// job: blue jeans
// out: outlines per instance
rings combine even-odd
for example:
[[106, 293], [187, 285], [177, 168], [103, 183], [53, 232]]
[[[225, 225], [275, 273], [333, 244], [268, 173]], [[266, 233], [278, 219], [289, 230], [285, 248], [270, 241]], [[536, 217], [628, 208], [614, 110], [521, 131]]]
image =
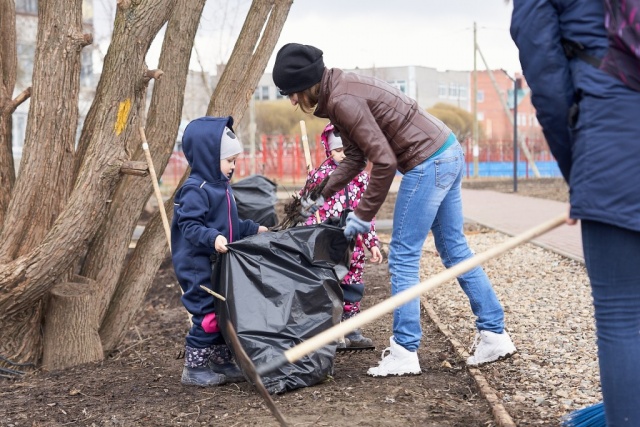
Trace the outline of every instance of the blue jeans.
[[[434, 236], [435, 244], [444, 266], [448, 268], [473, 256], [465, 236], [461, 196], [461, 182], [463, 174], [464, 156], [461, 145], [457, 142], [445, 151], [426, 160], [405, 174], [402, 179], [395, 204], [392, 235], [390, 246], [389, 263], [393, 295], [419, 283], [419, 271], [423, 245], [430, 229]], [[458, 282], [469, 299], [472, 311], [477, 317], [476, 328], [502, 334], [504, 327], [504, 311], [484, 270], [477, 267], [458, 277]], [[417, 298], [394, 310], [393, 332], [396, 343], [413, 352], [419, 347], [422, 333], [420, 322], [420, 300]]]
[[638, 264], [640, 257], [640, 233], [599, 222], [582, 220], [581, 225], [585, 262], [591, 284], [595, 315], [601, 385], [608, 427], [619, 426], [640, 426], [640, 271]]

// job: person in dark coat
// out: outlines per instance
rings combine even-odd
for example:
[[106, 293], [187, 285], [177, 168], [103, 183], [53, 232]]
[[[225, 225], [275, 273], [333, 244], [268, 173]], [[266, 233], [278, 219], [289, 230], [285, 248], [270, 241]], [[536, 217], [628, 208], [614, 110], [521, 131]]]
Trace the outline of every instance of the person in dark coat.
[[232, 117], [202, 117], [191, 122], [184, 131], [182, 143], [185, 156], [191, 168], [190, 176], [177, 192], [175, 198], [171, 235], [173, 267], [183, 292], [182, 302], [191, 316], [192, 326], [186, 337], [185, 362], [181, 382], [186, 385], [213, 386], [244, 379], [242, 373], [232, 359], [232, 355], [220, 332], [214, 309], [214, 297], [200, 286], [211, 288], [211, 256], [216, 252], [225, 253], [227, 244], [250, 235], [266, 231], [266, 228], [250, 220], [239, 220], [232, 190], [229, 181], [235, 168], [235, 161], [244, 149], [232, 130]]
[[[640, 259], [640, 191], [637, 184], [640, 171], [640, 91], [632, 89], [640, 74], [640, 2], [636, 0], [623, 2], [586, 0], [515, 0], [510, 33], [517, 46], [524, 74], [532, 91], [532, 101], [549, 146], [570, 189], [570, 224], [580, 220], [585, 261], [593, 295], [601, 383], [607, 426], [640, 426], [639, 388], [640, 384]], [[611, 48], [609, 40], [636, 34], [625, 48], [624, 42]], [[605, 20], [605, 5], [614, 6]], [[635, 72], [629, 72], [628, 64], [635, 64]]]

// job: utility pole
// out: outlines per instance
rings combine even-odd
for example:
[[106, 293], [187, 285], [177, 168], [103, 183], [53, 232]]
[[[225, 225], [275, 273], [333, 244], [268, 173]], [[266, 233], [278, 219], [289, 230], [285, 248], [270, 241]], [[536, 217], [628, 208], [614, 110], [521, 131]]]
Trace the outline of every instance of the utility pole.
[[521, 80], [516, 77], [513, 79], [514, 85], [514, 95], [513, 99], [514, 105], [514, 125], [513, 148], [514, 157], [513, 162], [513, 192], [517, 194], [518, 184], [518, 174], [517, 170], [518, 160], [518, 115], [517, 111], [518, 103], [518, 92], [520, 88], [521, 84]]
[[255, 109], [255, 99], [256, 98], [252, 97], [249, 104], [250, 121], [249, 126], [250, 153], [250, 171], [252, 175], [256, 175], [256, 140], [255, 136], [256, 132]]
[[479, 135], [477, 113], [478, 115], [477, 106], [477, 98], [478, 94], [477, 79], [477, 47], [476, 22], [474, 22], [473, 29], [473, 48], [474, 52], [473, 65], [473, 86], [474, 90], [473, 103], [473, 151], [474, 177], [479, 177], [479, 152], [478, 141]]

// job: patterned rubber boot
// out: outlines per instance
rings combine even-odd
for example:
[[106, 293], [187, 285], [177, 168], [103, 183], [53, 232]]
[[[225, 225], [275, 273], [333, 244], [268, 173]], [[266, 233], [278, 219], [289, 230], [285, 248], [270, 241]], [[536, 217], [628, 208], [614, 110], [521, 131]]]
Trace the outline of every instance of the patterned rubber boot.
[[184, 385], [190, 385], [204, 387], [209, 387], [222, 385], [228, 382], [227, 377], [223, 374], [212, 370], [209, 365], [209, 360], [211, 353], [211, 348], [194, 348], [186, 345], [185, 350], [185, 365], [182, 372], [181, 383]]
[[209, 357], [209, 365], [212, 371], [216, 372], [225, 376], [228, 382], [236, 383], [245, 381], [246, 380], [243, 373], [235, 362], [232, 354], [228, 346], [224, 344], [220, 345], [215, 345], [211, 347], [211, 353]]
[[[345, 336], [345, 344], [347, 348], [355, 348], [368, 347], [373, 346], [373, 342], [370, 338], [363, 336], [361, 329], [356, 329]], [[355, 316], [360, 313], [360, 302], [345, 302], [342, 317], [342, 321], [344, 321]]]

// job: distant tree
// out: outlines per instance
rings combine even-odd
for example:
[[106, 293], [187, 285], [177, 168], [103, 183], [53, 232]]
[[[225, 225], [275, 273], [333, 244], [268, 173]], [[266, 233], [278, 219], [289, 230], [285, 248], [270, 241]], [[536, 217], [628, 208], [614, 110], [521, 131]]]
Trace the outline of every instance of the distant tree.
[[428, 112], [444, 122], [454, 133], [459, 141], [463, 142], [472, 136], [473, 130], [473, 115], [465, 110], [449, 104], [442, 103], [438, 103], [427, 110]]
[[[255, 101], [255, 110], [256, 132], [257, 136], [264, 134], [271, 135], [300, 135], [301, 132], [300, 121], [304, 119], [307, 130], [307, 135], [312, 146], [318, 134], [319, 136], [328, 122], [329, 121], [305, 113], [298, 109], [293, 107], [288, 99], [283, 99], [274, 101]], [[248, 117], [245, 117], [238, 127], [243, 129], [248, 129]]]
[[[15, 19], [13, 0], [0, 0], [0, 155], [0, 294], [0, 355], [15, 362], [39, 364], [43, 359], [49, 369], [91, 361], [118, 346], [168, 250], [159, 214], [153, 217], [129, 257], [129, 243], [140, 214], [153, 191], [141, 147], [141, 134], [144, 129], [159, 177], [168, 162], [178, 131], [191, 50], [205, 0], [118, 0], [112, 40], [104, 59], [103, 71], [94, 100], [83, 125], [79, 142], [75, 147], [81, 50], [92, 38], [82, 33], [82, 0], [62, 2], [38, 1], [38, 30], [29, 114], [22, 162], [12, 190], [10, 124], [11, 107], [20, 101], [11, 99], [15, 77]], [[231, 115], [241, 119], [274, 47], [293, 0], [254, 0], [233, 52], [207, 110], [207, 115]], [[149, 70], [144, 59], [152, 42], [163, 25], [167, 26], [158, 70]], [[93, 349], [75, 345], [82, 335], [97, 337]], [[56, 292], [44, 307], [46, 296], [70, 283], [80, 284], [72, 293]], [[146, 100], [147, 84], [156, 78], [148, 110]], [[65, 340], [75, 341], [67, 349], [58, 347]], [[46, 359], [48, 350], [56, 356]]]

